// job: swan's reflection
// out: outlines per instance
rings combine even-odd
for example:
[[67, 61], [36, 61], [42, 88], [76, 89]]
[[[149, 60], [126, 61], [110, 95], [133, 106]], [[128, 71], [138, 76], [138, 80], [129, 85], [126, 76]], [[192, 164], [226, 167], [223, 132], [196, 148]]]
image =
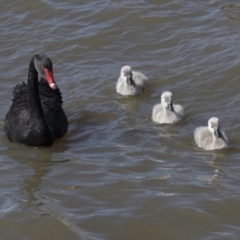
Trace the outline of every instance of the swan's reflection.
[[38, 194], [41, 188], [42, 184], [42, 178], [48, 174], [51, 171], [55, 164], [60, 164], [58, 163], [69, 161], [65, 159], [57, 160], [55, 156], [58, 156], [58, 153], [63, 153], [66, 149], [57, 147], [57, 141], [56, 144], [50, 148], [33, 148], [24, 146], [20, 144], [14, 144], [10, 143], [12, 148], [10, 152], [9, 149], [5, 150], [7, 156], [13, 159], [20, 164], [26, 165], [26, 167], [30, 167], [34, 172], [24, 177], [23, 182], [21, 185], [21, 189], [24, 199], [20, 199], [22, 208], [37, 207], [43, 205], [43, 199], [40, 194]]

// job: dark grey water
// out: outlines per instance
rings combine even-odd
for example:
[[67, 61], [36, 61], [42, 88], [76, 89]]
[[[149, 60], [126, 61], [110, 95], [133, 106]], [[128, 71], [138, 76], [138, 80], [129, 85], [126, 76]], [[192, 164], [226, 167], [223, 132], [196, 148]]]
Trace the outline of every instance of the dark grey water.
[[[1, 74], [0, 111], [2, 122], [11, 104], [13, 86], [26, 79], [29, 61], [37, 53], [46, 53], [53, 61], [55, 79], [63, 94], [65, 111], [69, 119], [69, 130], [63, 139], [57, 140], [52, 147], [36, 149], [8, 142], [1, 127], [0, 148], [0, 240], [80, 239], [112, 239], [144, 239], [184, 240], [201, 239], [207, 240], [240, 239], [240, 146], [240, 96], [239, 92], [240, 38], [240, 4], [238, 0], [227, 1], [219, 0], [193, 1], [183, 0], [167, 1], [163, 0], [121, 1], [55, 1], [51, 0], [14, 2], [2, 0], [0, 11], [0, 70]], [[230, 148], [218, 151], [203, 151], [196, 146], [193, 140], [193, 132], [196, 127], [207, 124], [207, 120], [213, 116], [217, 116], [230, 141]], [[175, 102], [185, 107], [185, 118], [181, 123], [174, 125], [156, 125], [151, 120], [152, 107], [160, 101], [160, 94], [166, 90], [173, 91]], [[150, 85], [142, 95], [135, 97], [124, 97], [116, 93], [115, 86], [121, 67], [127, 63], [150, 78]]]

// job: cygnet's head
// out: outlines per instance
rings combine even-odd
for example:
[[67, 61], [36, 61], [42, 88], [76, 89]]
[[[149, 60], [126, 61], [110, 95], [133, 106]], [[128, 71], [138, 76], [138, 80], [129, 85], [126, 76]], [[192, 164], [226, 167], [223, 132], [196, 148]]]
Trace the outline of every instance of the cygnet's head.
[[163, 106], [164, 107], [171, 111], [174, 111], [173, 106], [172, 93], [168, 91], [164, 92], [161, 96], [161, 102]]
[[219, 119], [215, 117], [213, 117], [209, 119], [208, 123], [208, 127], [209, 131], [217, 137], [217, 138], [220, 137], [220, 128]]
[[121, 76], [124, 80], [125, 81], [128, 83], [126, 84], [133, 85], [134, 81], [133, 83], [132, 72], [132, 70], [130, 66], [123, 66], [121, 69]]

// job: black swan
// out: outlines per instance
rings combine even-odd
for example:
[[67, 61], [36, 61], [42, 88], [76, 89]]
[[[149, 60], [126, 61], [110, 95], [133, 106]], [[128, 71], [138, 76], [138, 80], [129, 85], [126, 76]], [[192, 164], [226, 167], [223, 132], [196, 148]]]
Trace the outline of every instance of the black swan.
[[[61, 93], [54, 80], [53, 75], [52, 62], [46, 55], [36, 54], [29, 63], [28, 84], [22, 82], [15, 87], [13, 91], [13, 102], [6, 116], [4, 124], [4, 131], [11, 142], [16, 142], [32, 146], [51, 146], [56, 138], [61, 138], [66, 133], [68, 126], [68, 120], [62, 108], [62, 100]], [[39, 82], [38, 74], [41, 78]]]

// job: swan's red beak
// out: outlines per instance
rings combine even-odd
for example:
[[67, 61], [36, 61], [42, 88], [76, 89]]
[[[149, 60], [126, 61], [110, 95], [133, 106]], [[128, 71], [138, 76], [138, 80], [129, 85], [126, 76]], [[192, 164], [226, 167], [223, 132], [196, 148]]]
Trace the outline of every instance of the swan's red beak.
[[57, 86], [54, 79], [53, 74], [53, 72], [46, 68], [43, 68], [45, 73], [45, 77], [50, 87], [54, 90], [58, 87]]

